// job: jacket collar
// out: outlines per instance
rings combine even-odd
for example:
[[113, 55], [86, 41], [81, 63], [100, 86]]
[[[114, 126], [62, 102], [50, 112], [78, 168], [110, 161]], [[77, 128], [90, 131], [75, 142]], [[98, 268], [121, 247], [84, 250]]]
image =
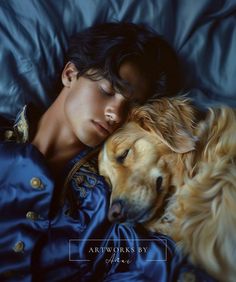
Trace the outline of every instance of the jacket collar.
[[16, 140], [16, 142], [23, 143], [30, 142], [32, 139], [37, 128], [37, 125], [40, 118], [41, 114], [37, 108], [32, 104], [27, 104], [29, 105], [25, 105], [22, 109], [17, 115], [13, 126], [14, 136]]
[[27, 117], [26, 108], [27, 110], [27, 105], [25, 105], [21, 111], [17, 114], [15, 122], [13, 126], [14, 131], [16, 139], [17, 142], [24, 143], [28, 141], [29, 141], [29, 122]]

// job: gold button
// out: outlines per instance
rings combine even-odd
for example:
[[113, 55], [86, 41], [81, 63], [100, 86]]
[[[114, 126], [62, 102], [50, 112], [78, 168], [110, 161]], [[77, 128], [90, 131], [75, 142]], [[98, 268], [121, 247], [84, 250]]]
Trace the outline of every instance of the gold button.
[[11, 130], [6, 130], [4, 133], [5, 140], [8, 140], [12, 138], [13, 136], [13, 131]]
[[35, 189], [43, 189], [44, 187], [42, 182], [40, 178], [34, 177], [30, 180], [31, 187]]
[[24, 250], [25, 245], [23, 241], [19, 241], [14, 245], [13, 250], [18, 253], [21, 252], [25, 251]]
[[28, 211], [30, 212], [27, 212], [26, 217], [27, 219], [34, 220], [38, 220], [40, 216], [36, 213], [32, 211]]
[[83, 175], [79, 175], [76, 179], [78, 185], [80, 185], [85, 181], [85, 177]]

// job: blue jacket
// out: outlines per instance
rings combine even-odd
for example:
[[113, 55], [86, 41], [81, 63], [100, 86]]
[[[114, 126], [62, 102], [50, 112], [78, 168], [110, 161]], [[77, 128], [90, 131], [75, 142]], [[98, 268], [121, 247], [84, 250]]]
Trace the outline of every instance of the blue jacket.
[[[194, 278], [198, 281], [214, 281], [202, 271], [194, 267], [176, 251], [175, 244], [171, 239], [164, 235], [147, 232], [141, 225], [133, 226], [126, 224], [110, 224], [106, 218], [109, 202], [109, 189], [103, 179], [97, 172], [96, 158], [93, 150], [89, 149], [83, 151], [70, 162], [65, 169], [64, 183], [55, 183], [43, 155], [33, 145], [28, 142], [30, 137], [29, 124], [27, 117], [27, 107], [18, 116], [13, 128], [6, 126], [2, 126], [0, 132], [3, 139], [0, 145], [0, 281], [154, 281], [183, 281]], [[59, 205], [54, 205], [55, 201]]]

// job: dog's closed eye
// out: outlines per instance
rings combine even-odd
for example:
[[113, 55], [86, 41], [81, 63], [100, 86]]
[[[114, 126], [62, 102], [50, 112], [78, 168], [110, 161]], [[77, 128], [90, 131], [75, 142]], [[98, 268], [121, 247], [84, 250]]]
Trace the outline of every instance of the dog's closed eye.
[[124, 164], [123, 163], [127, 156], [129, 152], [129, 149], [126, 149], [122, 154], [116, 157], [116, 161], [120, 164]]

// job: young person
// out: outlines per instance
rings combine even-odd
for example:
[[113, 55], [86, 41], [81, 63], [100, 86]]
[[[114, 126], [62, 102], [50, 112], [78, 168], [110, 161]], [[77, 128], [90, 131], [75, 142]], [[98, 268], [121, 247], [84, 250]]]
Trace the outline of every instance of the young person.
[[[42, 114], [37, 113], [38, 109], [30, 105], [26, 105], [17, 117], [13, 127], [1, 126], [1, 135], [4, 140], [0, 144], [0, 188], [1, 192], [0, 203], [0, 281], [100, 281], [104, 279], [116, 281], [129, 277], [129, 281], [155, 281], [157, 272], [161, 280], [174, 274], [168, 274], [174, 251], [174, 243], [164, 236], [146, 234], [144, 230], [131, 226], [111, 225], [106, 221], [106, 216], [109, 199], [109, 190], [102, 177], [98, 175], [96, 164], [96, 148], [124, 122], [128, 111], [133, 104], [142, 104], [153, 95], [172, 95], [178, 87], [177, 62], [174, 53], [165, 41], [154, 32], [143, 26], [129, 23], [106, 23], [85, 29], [72, 38], [67, 56], [67, 61], [62, 73], [62, 89], [53, 104]], [[121, 238], [126, 239], [126, 250], [138, 250], [141, 245], [136, 242], [136, 248], [130, 244], [131, 239], [138, 239], [149, 237], [149, 253], [144, 255], [137, 253], [135, 258], [125, 263], [108, 258], [104, 252], [94, 251], [91, 247], [100, 248], [109, 242], [118, 249], [123, 245]], [[144, 261], [150, 256], [155, 256], [157, 250], [160, 261], [155, 264]], [[96, 242], [96, 238], [103, 239]], [[143, 269], [140, 264], [144, 264]]]

